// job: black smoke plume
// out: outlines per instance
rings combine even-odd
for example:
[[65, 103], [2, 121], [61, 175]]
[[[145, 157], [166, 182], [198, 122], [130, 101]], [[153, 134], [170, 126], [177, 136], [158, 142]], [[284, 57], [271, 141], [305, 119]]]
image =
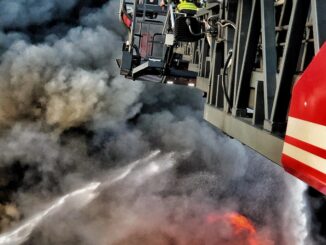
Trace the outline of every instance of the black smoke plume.
[[[19, 215], [8, 215], [14, 219], [3, 227], [10, 233], [32, 219], [61, 197], [94, 181], [113, 180], [118, 173], [136, 159], [142, 159], [156, 149], [162, 153], [148, 161], [140, 160], [142, 167], [132, 169], [120, 180], [113, 184], [99, 189], [90, 202], [80, 207], [80, 199], [65, 203], [47, 216], [35, 227], [24, 244], [179, 244], [231, 244], [247, 243], [234, 237], [230, 225], [222, 222], [215, 227], [208, 226], [204, 221], [206, 216], [211, 213], [222, 215], [231, 212], [237, 212], [248, 217], [257, 228], [257, 239], [265, 244], [305, 244], [309, 241], [306, 224], [307, 220], [303, 196], [305, 186], [291, 178], [279, 168], [251, 151], [235, 140], [230, 139], [211, 127], [201, 119], [204, 102], [199, 91], [182, 87], [167, 87], [155, 84], [128, 81], [120, 76], [114, 61], [120, 54], [120, 49], [126, 33], [117, 18], [119, 1], [64, 1], [48, 0], [4, 1], [0, 2], [0, 42], [1, 49], [0, 82], [0, 167], [5, 171], [15, 168], [21, 178], [2, 181], [2, 189], [8, 189], [3, 205], [19, 211]], [[3, 242], [5, 234], [0, 237], [0, 244], [13, 244]]]

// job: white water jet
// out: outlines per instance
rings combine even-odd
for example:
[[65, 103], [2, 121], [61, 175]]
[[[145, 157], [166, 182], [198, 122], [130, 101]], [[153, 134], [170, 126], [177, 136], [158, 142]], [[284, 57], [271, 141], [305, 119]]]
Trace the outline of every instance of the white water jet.
[[171, 168], [175, 162], [173, 153], [162, 155], [164, 156], [159, 157], [160, 151], [154, 151], [144, 158], [138, 160], [115, 172], [111, 175], [110, 179], [103, 182], [93, 182], [77, 190], [71, 192], [56, 200], [44, 210], [28, 219], [16, 228], [1, 235], [0, 238], [0, 245], [18, 245], [28, 240], [29, 236], [38, 225], [47, 217], [54, 214], [69, 203], [76, 209], [84, 207], [98, 196], [101, 191], [122, 180], [129, 176], [134, 170], [133, 177], [135, 178], [140, 182], [146, 181], [146, 179]]
[[32, 232], [43, 219], [52, 214], [53, 214], [61, 208], [68, 202], [78, 198], [82, 197], [83, 202], [84, 206], [96, 197], [96, 190], [100, 184], [100, 182], [93, 182], [84, 187], [70, 193], [60, 198], [52, 204], [46, 209], [37, 214], [29, 219], [21, 225], [12, 231], [7, 232], [0, 236], [0, 245], [17, 245], [22, 243], [26, 241]]
[[[141, 163], [146, 163], [150, 161], [160, 154], [162, 152], [159, 150], [151, 152], [148, 156], [144, 157], [146, 158], [139, 159], [136, 161], [129, 164], [125, 167], [116, 171], [115, 171], [110, 175], [109, 180], [103, 182], [101, 185], [102, 188], [105, 188], [125, 178]], [[118, 176], [114, 178], [111, 177], [114, 176]]]

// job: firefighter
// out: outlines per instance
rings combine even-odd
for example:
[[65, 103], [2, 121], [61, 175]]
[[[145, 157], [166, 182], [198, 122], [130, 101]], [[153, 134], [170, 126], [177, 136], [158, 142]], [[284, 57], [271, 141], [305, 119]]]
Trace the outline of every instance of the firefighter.
[[[188, 15], [192, 15], [196, 14], [198, 8], [197, 5], [197, 0], [177, 0], [173, 2], [178, 6], [176, 8], [176, 12], [190, 14]], [[162, 7], [164, 7], [166, 5], [167, 1], [165, 0], [161, 0], [160, 5]]]

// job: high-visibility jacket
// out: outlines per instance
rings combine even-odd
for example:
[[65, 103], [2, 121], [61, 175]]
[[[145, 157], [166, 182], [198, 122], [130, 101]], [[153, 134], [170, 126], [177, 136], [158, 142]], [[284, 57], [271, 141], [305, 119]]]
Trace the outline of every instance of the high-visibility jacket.
[[197, 11], [197, 7], [194, 2], [192, 2], [188, 0], [189, 1], [185, 0], [180, 0], [180, 2], [177, 6], [177, 10], [179, 11], [184, 10], [190, 10]]

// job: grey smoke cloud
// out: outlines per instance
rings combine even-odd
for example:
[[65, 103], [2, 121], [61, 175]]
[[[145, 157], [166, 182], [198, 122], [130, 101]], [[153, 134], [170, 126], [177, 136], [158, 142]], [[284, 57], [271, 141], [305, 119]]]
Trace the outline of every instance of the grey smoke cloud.
[[15, 32], [4, 33], [0, 31], [0, 54], [1, 54], [7, 50], [11, 45], [17, 41], [24, 40], [27, 42], [29, 41], [29, 37], [23, 33]]
[[95, 11], [90, 11], [83, 16], [80, 21], [82, 25], [93, 27], [102, 26], [114, 32], [122, 37], [126, 35], [127, 34], [127, 30], [117, 22], [117, 18], [119, 7], [119, 1], [110, 1], [107, 3], [101, 8]]
[[9, 125], [14, 121], [29, 118], [43, 119], [46, 124], [63, 129], [80, 125], [96, 118], [100, 120], [109, 122], [123, 120], [128, 107], [134, 103], [142, 88], [141, 84], [131, 86], [123, 78], [114, 78], [118, 75], [115, 68], [114, 59], [118, 53], [112, 47], [118, 44], [115, 34], [102, 27], [92, 29], [79, 27], [71, 30], [65, 38], [57, 40], [53, 45], [43, 44], [32, 45], [22, 41], [16, 43], [4, 54], [0, 68], [0, 124]]
[[32, 24], [40, 24], [51, 20], [55, 17], [61, 16], [65, 14], [77, 4], [78, 0], [67, 0], [63, 1], [57, 0], [32, 0], [18, 1], [14, 1], [0, 0], [0, 27], [5, 28], [25, 27]]

